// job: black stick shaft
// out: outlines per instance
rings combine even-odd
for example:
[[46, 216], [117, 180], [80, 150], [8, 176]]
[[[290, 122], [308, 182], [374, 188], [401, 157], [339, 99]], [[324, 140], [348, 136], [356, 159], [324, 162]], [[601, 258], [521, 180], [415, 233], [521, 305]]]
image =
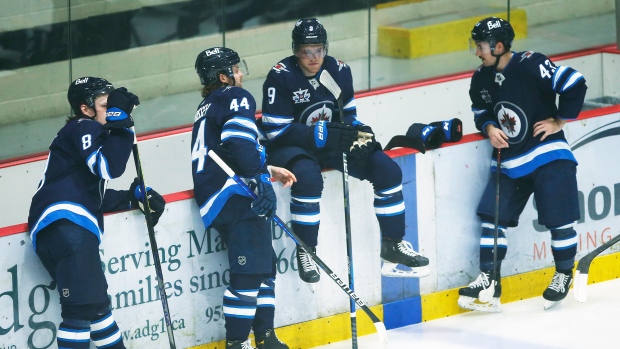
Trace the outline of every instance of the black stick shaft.
[[498, 240], [499, 228], [500, 194], [500, 186], [501, 164], [501, 148], [497, 148], [497, 153], [496, 179], [496, 193], [495, 204], [494, 227], [494, 236], [493, 259], [493, 281], [500, 282], [497, 278], [497, 252]]
[[162, 305], [169, 343], [171, 349], [176, 349], [175, 338], [174, 340], [173, 330], [167, 298], [165, 291], [161, 262], [159, 257], [157, 243], [155, 237], [155, 231], [152, 223], [151, 212], [146, 191], [143, 173], [142, 171], [137, 142], [135, 139], [133, 147], [133, 156], [135, 164], [137, 176], [139, 181], [140, 189], [143, 194], [142, 197], [144, 210], [152, 254], [156, 271], [159, 292]]

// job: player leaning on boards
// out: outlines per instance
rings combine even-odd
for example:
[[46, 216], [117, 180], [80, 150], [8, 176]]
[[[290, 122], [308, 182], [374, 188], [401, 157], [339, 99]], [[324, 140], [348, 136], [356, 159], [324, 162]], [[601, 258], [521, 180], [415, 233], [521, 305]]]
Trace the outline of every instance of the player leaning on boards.
[[[343, 171], [343, 152], [347, 152], [349, 174], [357, 178], [370, 181], [373, 185], [375, 194], [374, 205], [382, 236], [381, 258], [386, 262], [382, 271], [386, 276], [424, 276], [428, 274], [428, 259], [416, 253], [408, 242], [402, 240], [405, 233], [405, 209], [402, 191], [402, 173], [400, 167], [382, 151], [380, 145], [375, 140], [351, 148], [359, 130], [371, 134], [373, 129], [357, 120], [351, 69], [343, 62], [327, 55], [328, 47], [327, 33], [322, 24], [315, 18], [297, 20], [292, 32], [292, 55], [278, 62], [269, 73], [263, 86], [262, 127], [268, 138], [269, 163], [292, 170], [298, 181], [292, 185], [290, 207], [293, 231], [307, 244], [315, 249], [318, 243], [320, 204], [323, 187], [322, 168], [333, 168]], [[297, 255], [300, 279], [308, 283], [317, 283], [320, 278], [317, 266], [309, 254], [298, 248]], [[323, 69], [328, 71], [342, 90], [345, 115], [340, 115], [334, 96], [318, 80]], [[403, 273], [395, 270], [396, 264], [403, 264], [413, 269]]]
[[[252, 349], [248, 335], [253, 328], [258, 349], [288, 349], [287, 345], [279, 341], [274, 331], [276, 259], [273, 248], [269, 217], [276, 212], [276, 196], [271, 183], [264, 149], [258, 142], [259, 132], [256, 126], [255, 112], [256, 104], [251, 94], [242, 87], [243, 71], [239, 68], [240, 58], [236, 52], [228, 48], [214, 47], [201, 52], [196, 59], [195, 67], [203, 87], [201, 94], [203, 98], [196, 111], [192, 133], [192, 170], [195, 196], [205, 227], [213, 227], [218, 231], [227, 247], [230, 270], [230, 284], [223, 296], [227, 349]], [[240, 176], [256, 186], [258, 199], [252, 199], [206, 154], [212, 149]], [[289, 187], [295, 179], [292, 173], [282, 168], [270, 167], [272, 176]]]
[[[584, 77], [574, 69], [566, 66], [557, 66], [544, 55], [533, 51], [515, 52], [510, 50], [515, 34], [510, 24], [501, 18], [491, 17], [482, 20], [475, 25], [471, 33], [470, 46], [472, 53], [482, 60], [482, 65], [474, 72], [469, 90], [476, 127], [486, 135], [494, 148], [492, 160], [496, 158], [497, 149], [501, 149], [501, 171], [499, 183], [499, 224], [497, 244], [497, 280], [492, 300], [484, 305], [476, 301], [481, 291], [488, 288], [492, 281], [494, 234], [496, 175], [491, 176], [480, 202], [477, 212], [482, 222], [482, 232], [480, 240], [480, 274], [474, 282], [459, 290], [459, 305], [467, 309], [495, 312], [501, 311], [499, 299], [501, 292], [499, 269], [507, 251], [506, 228], [517, 226], [519, 218], [532, 192], [536, 201], [539, 223], [546, 226], [551, 232], [551, 247], [556, 269], [550, 284], [543, 294], [546, 310], [565, 298], [571, 284], [577, 241], [574, 222], [580, 218], [576, 174], [576, 161], [561, 129], [568, 120], [577, 118], [583, 104], [587, 88]], [[495, 159], [490, 167], [493, 172], [497, 171]], [[559, 94], [559, 105], [554, 103]]]
[[[28, 220], [30, 235], [37, 254], [57, 286], [60, 297], [62, 320], [57, 333], [57, 344], [59, 348], [90, 348], [91, 339], [98, 348], [125, 348], [119, 329], [112, 315], [107, 290], [108, 286], [101, 265], [99, 246], [104, 230], [103, 213], [136, 208], [143, 197], [136, 179], [128, 191], [118, 191], [106, 188], [108, 180], [121, 176], [125, 170], [134, 140], [133, 121], [130, 115], [135, 105], [139, 104], [138, 97], [123, 88], [115, 89], [107, 80], [94, 77], [83, 77], [72, 82], [68, 91], [68, 99], [74, 113], [52, 141], [44, 173], [32, 201]], [[155, 225], [163, 212], [165, 203], [162, 197], [152, 189], [147, 188], [149, 204], [152, 211], [151, 216]]]

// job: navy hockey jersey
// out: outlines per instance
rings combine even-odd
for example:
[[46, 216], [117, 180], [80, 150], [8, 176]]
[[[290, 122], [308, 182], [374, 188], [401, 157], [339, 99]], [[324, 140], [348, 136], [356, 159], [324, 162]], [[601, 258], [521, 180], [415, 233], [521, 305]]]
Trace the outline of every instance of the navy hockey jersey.
[[210, 93], [199, 105], [194, 119], [191, 144], [192, 170], [195, 199], [200, 209], [200, 213], [205, 227], [209, 227], [228, 199], [235, 194], [248, 196], [241, 187], [228, 176], [208, 155], [208, 150], [214, 150], [235, 172], [240, 178], [247, 178], [252, 177], [266, 170], [264, 148], [258, 143], [259, 133], [257, 128], [255, 115], [256, 103], [250, 93], [242, 88], [227, 86], [218, 89]]
[[99, 122], [88, 119], [71, 120], [58, 133], [49, 147], [50, 151], [41, 181], [31, 203], [28, 221], [31, 238], [35, 247], [37, 233], [51, 223], [60, 219], [66, 219], [94, 233], [100, 241], [103, 233], [103, 213], [130, 208], [125, 191], [106, 190], [107, 180], [122, 176], [130, 155], [135, 135], [128, 130], [115, 129], [111, 131], [105, 130]]
[[[562, 159], [577, 162], [568, 145], [562, 130], [546, 137], [544, 141], [540, 141], [541, 135], [533, 138], [533, 124], [551, 117], [558, 117], [565, 120], [577, 118], [582, 107], [587, 87], [583, 75], [569, 66], [557, 66], [544, 55], [531, 51], [513, 53], [513, 56], [502, 72], [496, 72], [494, 68], [481, 66], [474, 72], [469, 90], [476, 127], [484, 133], [486, 126], [490, 123], [501, 129], [508, 137], [509, 147], [502, 149], [502, 172], [512, 178], [517, 178], [529, 174], [537, 168], [552, 161]], [[495, 171], [497, 161], [493, 160], [491, 169]], [[493, 159], [496, 159], [496, 150], [493, 150]], [[560, 96], [556, 107], [556, 95]]]
[[262, 117], [261, 128], [265, 132], [267, 139], [279, 145], [291, 145], [309, 149], [308, 126], [315, 125], [318, 121], [341, 122], [338, 106], [335, 98], [319, 81], [319, 76], [324, 68], [328, 71], [342, 90], [341, 94], [344, 106], [344, 121], [349, 124], [355, 125], [359, 123], [356, 119], [356, 108], [351, 71], [348, 65], [330, 56], [326, 56], [321, 70], [314, 77], [306, 77], [297, 63], [297, 57], [289, 56], [278, 63], [271, 69], [263, 85]]

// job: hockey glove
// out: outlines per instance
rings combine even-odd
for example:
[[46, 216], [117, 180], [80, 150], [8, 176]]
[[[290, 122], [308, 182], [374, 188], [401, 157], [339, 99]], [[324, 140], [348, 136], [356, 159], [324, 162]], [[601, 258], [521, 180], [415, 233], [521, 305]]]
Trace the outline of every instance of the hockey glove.
[[435, 126], [418, 123], [413, 123], [409, 128], [406, 134], [409, 137], [420, 140], [424, 143], [426, 149], [433, 149], [437, 148], [441, 146], [445, 140], [445, 135], [443, 131], [439, 128]]
[[353, 142], [357, 140], [357, 131], [352, 126], [334, 122], [329, 122], [321, 121], [311, 127], [310, 130], [311, 143], [316, 150], [336, 150], [347, 153], [353, 144]]
[[125, 87], [121, 87], [114, 90], [109, 94], [107, 103], [106, 122], [103, 127], [107, 129], [120, 128], [128, 128], [133, 126], [134, 122], [131, 116], [131, 112], [133, 111], [134, 107], [140, 104], [139, 99], [136, 95], [130, 92]]
[[277, 206], [277, 199], [268, 173], [260, 173], [253, 178], [256, 186], [257, 198], [251, 203], [251, 208], [257, 215], [270, 217], [275, 214]]
[[[159, 219], [163, 213], [165, 209], [165, 201], [161, 195], [151, 188], [145, 185], [145, 187], [147, 194], [148, 203], [150, 210], [151, 214], [151, 218], [153, 226], [157, 224]], [[138, 207], [144, 214], [143, 196], [141, 188], [139, 182], [138, 178], [135, 178], [129, 189], [130, 205], [130, 209]]]
[[[375, 139], [372, 129], [368, 126], [360, 123], [353, 127], [358, 131], [357, 138], [350, 149], [351, 156], [358, 159], [366, 157], [372, 153], [376, 149], [376, 144], [378, 144]], [[381, 147], [379, 144], [378, 148], [380, 151]]]
[[462, 136], [462, 121], [457, 118], [448, 120], [435, 122], [430, 123], [430, 126], [434, 126], [438, 128], [438, 129], [442, 129], [445, 135], [445, 142], [457, 142], [461, 140]]

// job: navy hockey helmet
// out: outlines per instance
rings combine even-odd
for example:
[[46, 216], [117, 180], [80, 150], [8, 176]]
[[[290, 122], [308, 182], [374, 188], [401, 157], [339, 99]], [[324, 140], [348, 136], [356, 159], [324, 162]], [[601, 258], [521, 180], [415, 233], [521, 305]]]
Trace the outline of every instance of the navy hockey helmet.
[[515, 37], [515, 33], [509, 22], [499, 17], [488, 17], [478, 22], [473, 28], [471, 32], [471, 41], [476, 42], [488, 42], [492, 53], [494, 53], [495, 46], [498, 42], [502, 42], [507, 51], [511, 48], [511, 44]]
[[296, 52], [296, 48], [300, 45], [309, 44], [323, 44], [327, 51], [328, 46], [327, 33], [324, 27], [318, 19], [314, 18], [304, 18], [297, 21], [292, 31], [292, 46], [293, 52]]
[[86, 76], [87, 77], [82, 77], [75, 80], [70, 84], [67, 95], [68, 101], [75, 115], [81, 115], [81, 105], [84, 104], [94, 109], [95, 100], [100, 96], [109, 93], [115, 89], [110, 82], [102, 78]]
[[232, 49], [221, 47], [215, 47], [203, 51], [196, 57], [195, 68], [197, 73], [200, 78], [201, 84], [207, 86], [216, 85], [219, 80], [219, 74], [222, 73], [234, 79], [233, 65], [240, 63], [239, 55]]

